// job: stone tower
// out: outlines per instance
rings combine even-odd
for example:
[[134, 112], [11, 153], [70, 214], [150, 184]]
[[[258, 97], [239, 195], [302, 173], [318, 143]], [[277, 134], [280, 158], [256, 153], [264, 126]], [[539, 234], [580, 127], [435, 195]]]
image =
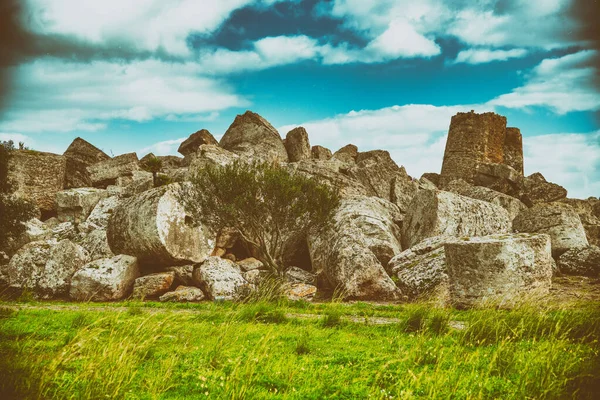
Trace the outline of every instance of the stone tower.
[[522, 136], [519, 128], [509, 127], [506, 130], [506, 136], [504, 146], [504, 163], [517, 171], [520, 175], [524, 175], [523, 152], [523, 147]]

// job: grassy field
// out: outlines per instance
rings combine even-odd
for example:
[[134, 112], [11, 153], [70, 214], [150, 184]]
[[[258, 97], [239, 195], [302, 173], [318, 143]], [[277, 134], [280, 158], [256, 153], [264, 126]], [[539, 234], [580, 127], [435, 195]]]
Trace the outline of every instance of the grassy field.
[[240, 304], [222, 303], [205, 303], [194, 305], [167, 305], [155, 303], [76, 304], [68, 303], [7, 303], [0, 303], [0, 398], [103, 399], [265, 399], [375, 399], [446, 398], [450, 399], [598, 398], [600, 387], [600, 310], [598, 302], [568, 309], [540, 309], [525, 307], [513, 311], [492, 310], [462, 311], [435, 308], [425, 305], [390, 305], [289, 302]]

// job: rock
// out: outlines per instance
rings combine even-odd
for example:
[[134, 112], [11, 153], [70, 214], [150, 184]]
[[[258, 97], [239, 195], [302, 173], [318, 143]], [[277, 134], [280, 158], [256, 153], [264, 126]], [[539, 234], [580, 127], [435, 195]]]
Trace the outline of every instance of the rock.
[[469, 238], [445, 244], [446, 262], [448, 273], [450, 302], [458, 308], [482, 305], [490, 302], [502, 305], [509, 305], [520, 300], [524, 297], [544, 295], [550, 291], [552, 274], [555, 264], [552, 255], [549, 235], [511, 234]]
[[61, 222], [57, 217], [53, 217], [44, 221], [43, 223], [47, 228], [52, 229], [61, 224]]
[[434, 173], [425, 173], [421, 176], [420, 180], [425, 179], [427, 180], [437, 187], [439, 187], [440, 182], [440, 178], [441, 178], [440, 174]]
[[205, 296], [201, 289], [195, 287], [183, 286], [178, 286], [174, 291], [168, 292], [159, 297], [160, 302], [199, 302], [204, 300]]
[[185, 140], [181, 144], [178, 149], [178, 152], [184, 156], [187, 156], [198, 151], [199, 147], [203, 145], [213, 145], [218, 146], [218, 142], [210, 132], [205, 129], [203, 129], [192, 134]]
[[65, 189], [89, 187], [92, 186], [92, 181], [86, 168], [97, 163], [110, 160], [110, 157], [101, 150], [78, 136], [69, 146], [63, 155], [66, 159]]
[[216, 243], [216, 247], [227, 249], [232, 249], [240, 237], [238, 229], [226, 227], [220, 230], [217, 236]]
[[4, 250], [10, 256], [14, 255], [18, 250], [28, 243], [52, 238], [52, 230], [37, 218], [32, 218], [32, 219], [23, 223], [25, 226], [25, 231], [23, 232], [15, 238], [10, 238]]
[[471, 111], [470, 113], [458, 113], [452, 117], [447, 139], [442, 168], [440, 184], [443, 185], [455, 179], [462, 179], [473, 184], [476, 172], [482, 163], [504, 163], [504, 146], [506, 135], [506, 118], [494, 113], [477, 114]]
[[114, 254], [126, 254], [137, 257], [140, 263], [145, 265], [166, 266], [182, 265], [202, 262], [210, 255], [215, 245], [215, 234], [210, 232], [208, 228], [202, 225], [195, 226], [194, 221], [186, 213], [178, 198], [181, 192], [181, 187], [178, 183], [146, 191], [136, 196], [122, 201], [115, 209], [108, 223], [107, 232], [108, 243]]
[[169, 155], [165, 156], [156, 156], [152, 153], [148, 153], [146, 156], [142, 157], [139, 161], [140, 166], [144, 167], [149, 160], [156, 158], [161, 161], [162, 165], [162, 169], [163, 171], [172, 169], [176, 169], [184, 167], [185, 163], [184, 158]]
[[348, 197], [360, 195], [368, 196], [372, 191], [367, 188], [361, 183], [345, 175], [340, 172], [340, 162], [333, 160], [326, 161], [318, 160], [305, 161], [290, 163], [287, 167], [293, 172], [297, 172], [301, 174], [315, 179], [324, 184], [337, 190], [342, 197]]
[[248, 289], [248, 283], [243, 277], [239, 269], [231, 261], [216, 257], [210, 257], [193, 271], [193, 278], [196, 283], [211, 300], [219, 299], [226, 300], [239, 300], [245, 295]]
[[292, 301], [296, 301], [303, 300], [309, 301], [313, 299], [317, 291], [317, 287], [313, 285], [302, 283], [296, 283], [285, 287], [284, 290], [284, 296], [288, 299]]
[[51, 237], [59, 241], [64, 239], [75, 240], [78, 238], [78, 232], [76, 226], [71, 222], [65, 222], [56, 226], [51, 229]]
[[94, 229], [107, 229], [109, 219], [119, 204], [120, 200], [116, 195], [111, 197], [105, 198], [99, 201], [90, 214], [85, 222], [88, 224]]
[[322, 146], [316, 145], [311, 147], [311, 157], [312, 159], [321, 160], [329, 160], [332, 156], [332, 151]]
[[174, 266], [165, 268], [165, 271], [169, 272], [173, 272], [175, 275], [175, 283], [186, 286], [193, 286], [194, 283], [193, 278], [193, 273], [194, 267], [193, 263], [188, 265], [180, 266]]
[[95, 187], [106, 188], [107, 186], [116, 184], [117, 178], [132, 176], [133, 172], [140, 170], [138, 156], [134, 153], [127, 153], [95, 164], [87, 167], [88, 172], [93, 186]]
[[342, 290], [348, 298], [371, 300], [390, 300], [397, 299], [399, 295], [398, 290], [384, 268], [392, 257], [400, 252], [400, 230], [394, 221], [401, 217], [398, 207], [391, 203], [375, 197], [356, 196], [343, 199], [335, 213], [329, 226], [321, 231], [309, 234], [308, 245], [314, 273], [323, 276], [333, 287]]
[[512, 196], [519, 197], [522, 190], [523, 182], [522, 175], [508, 165], [495, 163], [480, 163], [475, 174], [474, 183], [475, 185], [484, 187]]
[[238, 261], [237, 260], [237, 265], [240, 267], [243, 272], [251, 271], [252, 270], [265, 268], [262, 262], [252, 257], [251, 257]]
[[600, 248], [596, 246], [589, 246], [582, 248], [574, 248], [567, 251], [558, 258], [557, 265], [559, 272], [563, 274], [570, 275], [587, 276], [595, 278], [600, 276]]
[[277, 130], [267, 121], [259, 115], [250, 111], [248, 111], [242, 115], [238, 115], [220, 140], [220, 146], [239, 155], [243, 155], [251, 159], [256, 159], [266, 161], [271, 161], [288, 162], [288, 156], [283, 142]]
[[308, 135], [306, 131], [303, 127], [298, 127], [287, 133], [286, 138], [284, 142], [285, 147], [287, 151], [289, 162], [295, 162], [303, 160], [307, 160], [311, 159], [311, 148]]
[[467, 197], [488, 202], [499, 206], [507, 211], [511, 221], [523, 210], [527, 209], [527, 206], [518, 199], [482, 186], [473, 186], [461, 179], [450, 182], [444, 188], [444, 190], [458, 194]]
[[407, 249], [429, 237], [444, 236], [460, 237], [465, 236], [482, 236], [497, 233], [510, 232], [510, 219], [506, 210], [496, 205], [445, 191], [432, 191], [422, 190], [415, 196], [403, 221], [402, 240], [403, 249]]
[[82, 301], [104, 301], [119, 300], [128, 296], [132, 289], [134, 282], [140, 275], [136, 258], [126, 255], [116, 255], [118, 256], [93, 261], [85, 265], [73, 275], [71, 282], [70, 297], [75, 300]]
[[114, 256], [108, 244], [107, 238], [105, 230], [98, 229], [92, 231], [82, 240], [81, 245], [83, 247], [88, 251], [90, 257], [90, 261], [105, 258], [110, 258]]
[[58, 192], [56, 195], [58, 219], [61, 222], [67, 222], [80, 223], [85, 221], [98, 202], [102, 199], [108, 197], [108, 193], [106, 190], [90, 188], [77, 188]]
[[595, 208], [599, 208], [600, 204], [600, 200], [592, 197], [586, 200], [574, 199], [568, 199], [568, 198], [560, 200], [560, 202], [570, 205], [576, 211], [579, 216], [585, 231], [588, 241], [590, 245], [600, 246], [600, 215], [596, 215]]
[[548, 182], [541, 173], [535, 173], [523, 179], [523, 191], [521, 199], [529, 208], [536, 204], [552, 202], [567, 198], [567, 190], [556, 184]]
[[66, 158], [60, 155], [29, 150], [14, 150], [9, 160], [9, 169], [8, 178], [14, 185], [15, 195], [31, 202], [35, 204], [40, 211], [41, 219], [44, 220], [55, 215], [57, 209], [56, 198], [56, 194], [64, 189], [65, 183]]
[[175, 278], [175, 272], [161, 272], [159, 273], [155, 273], [137, 278], [134, 282], [132, 297], [137, 299], [154, 298], [164, 294], [170, 290]]
[[336, 159], [345, 163], [352, 164], [355, 162], [358, 155], [358, 147], [352, 144], [348, 144], [340, 149], [334, 153], [332, 157]]
[[185, 158], [189, 165], [187, 177], [189, 179], [193, 178], [198, 169], [208, 166], [224, 166], [232, 163], [240, 158], [237, 154], [213, 145], [202, 145], [197, 152]]
[[154, 188], [154, 182], [152, 174], [150, 172], [142, 171], [133, 171], [130, 181], [128, 178], [128, 182], [123, 188], [120, 195], [121, 198], [128, 198], [152, 189]]
[[417, 181], [418, 187], [421, 190], [437, 190], [438, 188], [435, 184], [427, 179], [427, 178], [422, 177]]
[[269, 271], [261, 270], [251, 270], [246, 272], [242, 272], [243, 277], [249, 284], [257, 286], [264, 282], [264, 280], [271, 276], [270, 272]]
[[459, 240], [456, 238], [445, 236], [436, 236], [425, 240], [392, 258], [389, 263], [387, 268], [390, 273], [397, 276], [396, 284], [402, 293], [413, 299], [427, 295], [433, 292], [442, 285], [447, 284], [448, 280], [445, 255], [444, 244]]
[[10, 287], [32, 290], [37, 297], [44, 298], [53, 298], [67, 294], [69, 289], [72, 277], [81, 267], [89, 261], [89, 255], [84, 248], [65, 239], [58, 242], [54, 240], [47, 240], [28, 243], [17, 252], [11, 259], [7, 269]]
[[522, 136], [520, 130], [514, 127], [507, 127], [504, 145], [503, 149], [504, 153], [504, 163], [512, 168], [522, 176], [524, 175], [523, 150]]
[[313, 274], [300, 268], [292, 266], [288, 268], [285, 272], [285, 277], [288, 282], [293, 283], [301, 283], [305, 284], [312, 285], [316, 284], [316, 276]]
[[568, 204], [558, 203], [542, 203], [536, 205], [529, 209], [523, 211], [513, 220], [512, 227], [515, 232], [522, 233], [544, 233], [550, 236], [552, 244], [552, 253], [554, 257], [558, 257], [569, 249], [575, 248], [588, 247], [588, 242], [581, 221], [577, 213]]

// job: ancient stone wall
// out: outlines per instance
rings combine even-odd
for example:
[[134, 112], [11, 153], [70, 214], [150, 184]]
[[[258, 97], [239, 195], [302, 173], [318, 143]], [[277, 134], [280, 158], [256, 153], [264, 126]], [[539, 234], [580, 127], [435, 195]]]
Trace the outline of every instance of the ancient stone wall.
[[506, 134], [503, 151], [504, 151], [504, 163], [514, 169], [522, 175], [524, 174], [523, 153], [523, 147], [522, 136], [519, 128], [509, 127], [506, 130]]

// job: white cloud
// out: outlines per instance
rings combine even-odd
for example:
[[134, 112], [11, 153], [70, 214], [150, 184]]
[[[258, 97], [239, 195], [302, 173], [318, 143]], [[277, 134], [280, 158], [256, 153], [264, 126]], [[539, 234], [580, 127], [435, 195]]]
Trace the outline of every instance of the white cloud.
[[486, 63], [494, 61], [504, 61], [513, 58], [523, 58], [527, 53], [526, 49], [496, 50], [483, 48], [474, 48], [460, 51], [453, 63], [460, 63], [477, 64]]
[[169, 63], [155, 60], [137, 61], [125, 63], [98, 61], [84, 64], [48, 58], [43, 58], [21, 66], [17, 70], [15, 97], [0, 126], [0, 130], [26, 133], [49, 131], [53, 132], [92, 131], [103, 129], [110, 120], [121, 119], [141, 122], [159, 118], [200, 118], [230, 107], [247, 105], [246, 101], [237, 95], [222, 81], [201, 76], [202, 67], [193, 63]]
[[520, 108], [534, 106], [541, 106], [550, 108], [556, 112], [562, 114], [573, 111], [594, 111], [600, 109], [600, 94], [596, 88], [595, 82], [597, 70], [598, 51], [586, 50], [558, 58], [544, 60], [529, 73], [523, 86], [516, 88], [510, 93], [504, 94], [487, 103], [491, 106], [502, 106], [510, 108]]
[[186, 138], [186, 137], [176, 139], [163, 141], [162, 141], [143, 148], [136, 152], [142, 157], [151, 152], [156, 156], [173, 155], [177, 154], [177, 150], [179, 146]]
[[12, 140], [15, 144], [16, 147], [21, 142], [25, 143], [25, 145], [30, 147], [34, 145], [35, 141], [30, 137], [19, 133], [4, 132], [0, 132], [0, 141], [8, 141]]
[[526, 175], [540, 171], [548, 181], [557, 183], [568, 189], [569, 197], [580, 198], [586, 198], [590, 196], [598, 196], [600, 192], [600, 131], [589, 133], [551, 134], [524, 138], [524, 162]]

